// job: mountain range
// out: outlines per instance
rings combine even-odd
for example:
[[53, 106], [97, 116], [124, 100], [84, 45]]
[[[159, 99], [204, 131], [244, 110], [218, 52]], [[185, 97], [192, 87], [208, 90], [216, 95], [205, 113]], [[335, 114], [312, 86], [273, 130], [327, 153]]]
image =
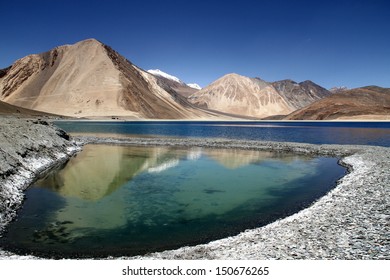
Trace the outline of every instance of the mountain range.
[[374, 86], [355, 89], [337, 88], [331, 92], [311, 81], [297, 82], [290, 80], [267, 82], [259, 78], [251, 78], [232, 73], [224, 76], [202, 89], [198, 84], [186, 84], [176, 77], [157, 69], [146, 71], [135, 65], [108, 46], [94, 39], [88, 39], [72, 45], [60, 46], [44, 53], [30, 55], [20, 59], [10, 66], [0, 70], [0, 113], [7, 114], [17, 113], [26, 114], [53, 114], [70, 117], [85, 118], [158, 119], [341, 119], [345, 118], [386, 119], [390, 114], [390, 90]]

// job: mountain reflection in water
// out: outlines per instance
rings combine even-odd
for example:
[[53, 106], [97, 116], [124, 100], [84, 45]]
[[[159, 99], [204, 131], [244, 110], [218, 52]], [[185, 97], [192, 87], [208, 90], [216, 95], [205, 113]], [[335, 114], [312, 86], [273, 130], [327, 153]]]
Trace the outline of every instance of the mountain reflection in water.
[[74, 157], [70, 161], [63, 169], [51, 173], [37, 183], [38, 186], [54, 190], [62, 195], [67, 196], [76, 197], [85, 200], [91, 200], [96, 201], [112, 193], [134, 177], [143, 172], [161, 172], [178, 164], [180, 160], [198, 160], [204, 154], [211, 158], [223, 166], [230, 169], [234, 169], [248, 165], [252, 163], [259, 163], [266, 159], [277, 158], [286, 162], [292, 161], [297, 157], [293, 155], [287, 155], [279, 156], [274, 153], [266, 151], [241, 150], [227, 149], [211, 149], [193, 148], [189, 150], [163, 147], [134, 147], [110, 145], [86, 145], [81, 153]]
[[[140, 209], [140, 204], [135, 195], [121, 196], [111, 195], [117, 190], [126, 184], [130, 185], [137, 175], [149, 173], [160, 173], [178, 165], [180, 161], [197, 161], [203, 154], [225, 168], [236, 169], [252, 164], [261, 164], [262, 161], [274, 158], [286, 162], [294, 161], [297, 157], [293, 155], [279, 155], [266, 151], [219, 149], [203, 149], [199, 148], [185, 149], [162, 147], [138, 147], [107, 145], [86, 145], [81, 153], [70, 160], [66, 166], [57, 172], [53, 172], [38, 182], [36, 186], [50, 189], [67, 198], [68, 202], [62, 210], [57, 212], [56, 220], [62, 223], [73, 221], [65, 226], [69, 228], [76, 228], [97, 227], [106, 229], [124, 226], [129, 221], [129, 214], [126, 209], [133, 208], [131, 215], [138, 221], [135, 209]], [[247, 191], [241, 192], [236, 190], [243, 178], [239, 177], [232, 178], [221, 175], [211, 176], [207, 170], [197, 175], [201, 186], [203, 180], [207, 178], [209, 185], [223, 187], [223, 189], [207, 188], [194, 188], [192, 180], [186, 188], [187, 181], [183, 180], [182, 185], [196, 198], [181, 211], [190, 219], [198, 218], [211, 213], [220, 214], [230, 210], [251, 198]], [[169, 199], [173, 198], [179, 203], [188, 204], [188, 191], [173, 192]], [[285, 181], [307, 175], [308, 170], [297, 171], [284, 174]], [[215, 196], [209, 196], [217, 192], [221, 200], [230, 199], [228, 204], [215, 202]], [[263, 174], [265, 179], [271, 182], [274, 174]], [[223, 183], [225, 179], [238, 181], [234, 184]], [[253, 192], [258, 191], [258, 185], [253, 182]], [[103, 201], [104, 197], [111, 196], [109, 201]], [[159, 200], [153, 207], [158, 208]], [[73, 219], [82, 215], [83, 219]], [[237, 194], [232, 197], [231, 192], [235, 192]]]
[[10, 224], [5, 235], [0, 241], [7, 248], [15, 248], [50, 255], [54, 252], [60, 252], [64, 256], [81, 255], [85, 256], [135, 254], [203, 242], [231, 235], [252, 227], [262, 225], [296, 211], [324, 194], [344, 172], [343, 168], [337, 165], [337, 158], [314, 157], [264, 151], [224, 149], [128, 146], [104, 145], [86, 145], [83, 150], [60, 170], [53, 171], [27, 190], [25, 203], [16, 221]]

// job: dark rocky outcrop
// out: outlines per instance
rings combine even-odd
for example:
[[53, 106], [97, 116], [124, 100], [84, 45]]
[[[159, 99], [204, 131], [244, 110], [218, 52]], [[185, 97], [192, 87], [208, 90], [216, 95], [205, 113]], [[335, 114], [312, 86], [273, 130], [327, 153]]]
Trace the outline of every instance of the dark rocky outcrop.
[[12, 66], [9, 67], [4, 69], [0, 69], [0, 78], [4, 77], [8, 72], [11, 67]]

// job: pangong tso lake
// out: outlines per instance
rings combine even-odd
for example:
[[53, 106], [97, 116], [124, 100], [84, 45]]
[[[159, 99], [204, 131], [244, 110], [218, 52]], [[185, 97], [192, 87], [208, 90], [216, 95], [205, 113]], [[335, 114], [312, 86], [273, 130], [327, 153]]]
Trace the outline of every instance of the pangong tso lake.
[[[204, 243], [235, 235], [248, 229], [260, 227], [295, 213], [307, 207], [331, 190], [347, 172], [347, 168], [338, 164], [339, 158], [306, 154], [233, 148], [190, 147], [110, 144], [86, 144], [82, 151], [62, 166], [45, 175], [26, 190], [26, 199], [18, 214], [18, 218], [9, 225], [0, 241], [1, 246], [11, 251], [57, 258], [66, 257], [88, 257], [131, 256]], [[75, 136], [94, 136], [114, 138], [213, 138], [307, 143], [316, 144], [344, 144], [390, 146], [390, 125], [386, 122], [173, 122], [120, 122], [60, 121], [55, 124]]]
[[341, 144], [386, 146], [390, 146], [390, 122], [377, 122], [309, 121], [297, 121], [281, 122], [283, 121], [258, 122], [254, 121], [242, 122], [224, 121], [226, 122], [206, 121], [148, 121], [126, 122], [117, 121], [109, 122], [83, 121], [62, 121], [54, 123], [68, 132], [73, 134], [111, 136], [133, 136], [138, 137], [153, 136], [158, 137], [165, 136], [179, 138], [186, 137], [221, 138], [251, 140], [292, 142], [318, 144]]

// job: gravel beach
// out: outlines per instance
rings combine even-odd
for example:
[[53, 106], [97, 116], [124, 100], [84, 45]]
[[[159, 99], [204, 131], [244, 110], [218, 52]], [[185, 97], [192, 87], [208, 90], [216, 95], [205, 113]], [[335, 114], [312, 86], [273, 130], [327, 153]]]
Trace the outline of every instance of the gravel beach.
[[[16, 216], [15, 211], [23, 203], [23, 192], [42, 172], [66, 161], [86, 143], [105, 143], [121, 145], [138, 145], [228, 148], [258, 150], [265, 150], [327, 156], [338, 156], [341, 164], [348, 167], [349, 173], [340, 180], [334, 189], [307, 208], [293, 215], [260, 228], [248, 230], [237, 235], [205, 244], [134, 257], [120, 259], [273, 259], [390, 259], [390, 198], [389, 194], [390, 178], [390, 148], [352, 145], [319, 145], [279, 142], [267, 142], [213, 139], [156, 139], [134, 138], [120, 139], [85, 137], [70, 139], [66, 133], [42, 120], [23, 120], [4, 118], [0, 126], [0, 229], [4, 229], [7, 223]], [[35, 256], [18, 256], [0, 249], [0, 259], [31, 259]]]

